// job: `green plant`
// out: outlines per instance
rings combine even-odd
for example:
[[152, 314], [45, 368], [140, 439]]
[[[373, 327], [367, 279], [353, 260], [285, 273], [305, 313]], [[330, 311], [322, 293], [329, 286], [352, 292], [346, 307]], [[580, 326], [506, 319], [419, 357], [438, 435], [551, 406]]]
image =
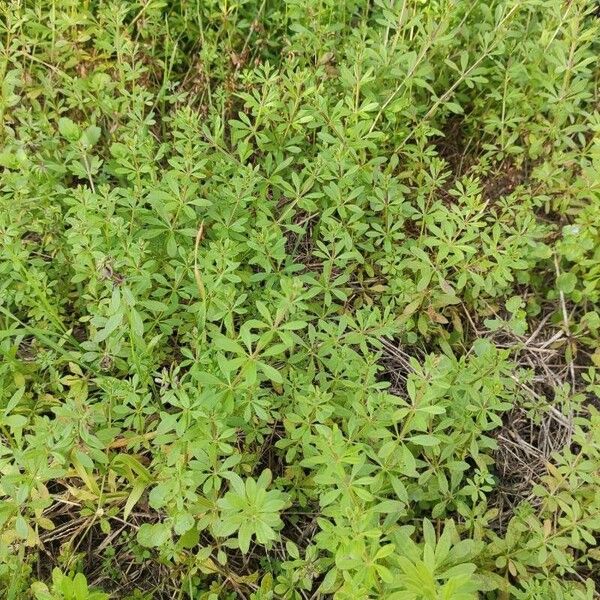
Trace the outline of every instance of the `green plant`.
[[265, 469], [257, 481], [249, 477], [244, 481], [233, 472], [228, 477], [232, 488], [217, 503], [221, 511], [221, 518], [215, 525], [213, 529], [217, 536], [226, 538], [236, 532], [240, 551], [248, 553], [252, 535], [259, 544], [267, 545], [279, 538], [277, 532], [283, 525], [279, 513], [286, 503], [283, 495], [277, 490], [267, 490], [271, 477], [270, 471]]
[[[598, 385], [600, 314], [597, 220], [600, 213], [598, 9], [591, 0], [406, 1], [402, 0], [212, 0], [82, 3], [75, 0], [13, 0], [0, 7], [0, 592], [11, 600], [79, 594], [164, 598], [341, 598], [594, 598], [598, 565]], [[99, 582], [104, 592], [89, 592], [86, 581]]]
[[107, 600], [110, 596], [102, 592], [89, 590], [84, 574], [78, 573], [72, 578], [64, 574], [58, 569], [54, 569], [52, 573], [52, 585], [50, 589], [44, 584], [40, 582], [35, 582], [32, 586], [32, 590], [36, 600]]

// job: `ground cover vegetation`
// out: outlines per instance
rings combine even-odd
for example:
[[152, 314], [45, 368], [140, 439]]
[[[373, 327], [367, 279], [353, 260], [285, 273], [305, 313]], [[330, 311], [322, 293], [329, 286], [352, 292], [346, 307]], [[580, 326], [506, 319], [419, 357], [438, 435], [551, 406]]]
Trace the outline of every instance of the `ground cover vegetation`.
[[586, 600], [598, 599], [600, 506], [600, 190], [599, 17], [596, 2], [580, 0], [131, 0], [5, 0], [0, 11], [0, 596], [13, 600], [197, 599]]

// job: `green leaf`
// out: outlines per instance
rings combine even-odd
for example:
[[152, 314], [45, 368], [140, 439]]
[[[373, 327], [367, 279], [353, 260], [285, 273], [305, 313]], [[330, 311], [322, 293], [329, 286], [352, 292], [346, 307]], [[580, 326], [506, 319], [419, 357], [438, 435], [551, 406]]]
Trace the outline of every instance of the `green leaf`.
[[276, 383], [283, 383], [283, 378], [279, 372], [274, 368], [266, 363], [258, 362], [257, 365], [270, 380]]
[[150, 548], [163, 546], [171, 537], [171, 529], [166, 523], [155, 523], [157, 524], [143, 523], [137, 533], [137, 540], [142, 546]]
[[18, 515], [15, 520], [15, 531], [20, 538], [25, 539], [28, 537], [29, 528], [26, 519], [22, 515]]
[[174, 530], [177, 535], [182, 535], [188, 531], [194, 526], [195, 522], [193, 516], [187, 512], [183, 512], [176, 516], [174, 520]]
[[257, 481], [257, 485], [258, 487], [267, 488], [270, 484], [272, 480], [272, 474], [271, 470], [267, 468], [263, 470]]
[[96, 126], [92, 125], [85, 129], [82, 136], [82, 140], [85, 146], [90, 148], [94, 146], [98, 141], [100, 137], [101, 133], [101, 129]]
[[514, 314], [521, 308], [523, 301], [521, 296], [512, 296], [506, 303], [506, 307], [507, 311]]
[[123, 519], [127, 520], [132, 510], [137, 503], [140, 499], [146, 489], [147, 485], [142, 479], [136, 480], [128, 497], [126, 503], [124, 507]]
[[73, 577], [72, 588], [74, 593], [77, 600], [87, 600], [88, 596], [88, 587], [87, 582], [85, 577], [82, 573], [78, 573]]
[[139, 337], [142, 338], [144, 334], [144, 324], [139, 312], [134, 308], [130, 308], [130, 320], [132, 329], [134, 334]]
[[68, 140], [72, 142], [77, 141], [80, 137], [81, 133], [79, 127], [70, 119], [66, 117], [61, 117], [58, 122], [58, 128], [61, 135]]
[[242, 553], [246, 554], [249, 550], [250, 543], [253, 529], [250, 523], [244, 522], [240, 527], [238, 533], [238, 537], [239, 547]]
[[485, 326], [492, 332], [500, 330], [504, 325], [505, 323], [506, 322], [500, 319], [485, 319], [484, 322]]
[[440, 444], [440, 440], [434, 436], [430, 435], [423, 434], [421, 435], [416, 435], [411, 437], [406, 441], [419, 445], [428, 447], [435, 446]]
[[287, 554], [293, 559], [298, 559], [300, 556], [299, 551], [297, 545], [293, 542], [291, 541], [287, 541], [285, 545], [286, 547]]
[[36, 600], [56, 600], [56, 596], [50, 593], [48, 586], [41, 582], [37, 581], [31, 585], [31, 590], [34, 595]]
[[570, 272], [560, 274], [557, 278], [557, 286], [558, 290], [566, 294], [573, 292], [576, 286], [577, 278], [575, 274]]
[[121, 324], [123, 320], [123, 315], [119, 312], [115, 314], [108, 318], [103, 328], [97, 332], [93, 339], [94, 343], [101, 343], [111, 335]]
[[220, 334], [216, 334], [213, 339], [213, 342], [216, 348], [234, 353], [241, 356], [245, 356], [247, 354], [241, 345], [234, 341]]

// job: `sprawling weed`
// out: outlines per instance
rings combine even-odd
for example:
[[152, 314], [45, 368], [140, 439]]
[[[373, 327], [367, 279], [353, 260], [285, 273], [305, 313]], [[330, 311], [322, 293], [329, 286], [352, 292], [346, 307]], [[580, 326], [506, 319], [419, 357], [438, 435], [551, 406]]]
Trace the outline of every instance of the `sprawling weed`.
[[373, 0], [146, 0], [142, 1], [8, 0], [0, 7], [0, 585], [5, 599], [69, 600], [166, 598], [465, 600], [479, 598], [593, 600], [597, 595], [600, 517], [600, 382], [600, 199], [599, 26], [596, 3], [586, 0]]

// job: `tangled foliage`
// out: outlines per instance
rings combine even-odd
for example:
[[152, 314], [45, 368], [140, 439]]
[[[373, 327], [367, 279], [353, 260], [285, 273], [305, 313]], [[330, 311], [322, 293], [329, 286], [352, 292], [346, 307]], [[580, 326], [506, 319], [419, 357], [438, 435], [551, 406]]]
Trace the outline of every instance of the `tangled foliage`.
[[72, 0], [6, 0], [0, 10], [0, 591], [9, 600], [202, 599], [468, 600], [473, 599], [594, 600], [599, 577], [600, 473], [600, 228], [599, 19], [592, 0], [139, 0], [120, 3]]

